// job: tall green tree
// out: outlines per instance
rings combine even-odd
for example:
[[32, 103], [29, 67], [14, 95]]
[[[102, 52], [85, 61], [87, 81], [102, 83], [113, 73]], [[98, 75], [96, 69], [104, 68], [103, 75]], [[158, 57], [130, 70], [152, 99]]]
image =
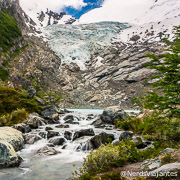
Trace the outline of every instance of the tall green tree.
[[156, 110], [158, 113], [163, 114], [167, 117], [180, 117], [180, 26], [177, 26], [174, 31], [175, 37], [173, 41], [171, 42], [166, 40], [165, 43], [166, 43], [168, 48], [166, 49], [167, 53], [157, 56], [153, 54], [148, 54], [147, 56], [151, 58], [151, 62], [146, 64], [145, 66], [149, 68], [157, 70], [157, 73], [151, 78], [152, 80], [152, 84], [151, 84], [154, 88], [154, 90], [152, 91], [147, 92], [146, 96], [145, 96], [141, 99], [143, 99], [142, 103], [144, 107], [145, 108], [149, 109]]

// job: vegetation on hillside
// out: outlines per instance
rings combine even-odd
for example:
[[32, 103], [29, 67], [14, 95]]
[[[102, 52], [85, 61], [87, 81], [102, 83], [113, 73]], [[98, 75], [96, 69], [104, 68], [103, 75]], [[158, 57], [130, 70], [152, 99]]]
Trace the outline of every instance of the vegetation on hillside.
[[2, 48], [2, 51], [5, 52], [11, 47], [15, 44], [15, 38], [17, 38], [21, 36], [21, 32], [18, 26], [16, 21], [6, 10], [2, 10], [1, 12], [0, 10], [0, 48]]
[[[116, 127], [121, 128], [125, 130], [131, 130], [135, 133], [145, 137], [147, 139], [154, 141], [154, 147], [148, 148], [145, 150], [137, 151], [136, 145], [129, 140], [125, 141], [121, 141], [118, 145], [112, 145], [102, 146], [96, 151], [92, 151], [87, 157], [84, 162], [84, 164], [79, 173], [75, 171], [75, 175], [79, 177], [76, 179], [88, 180], [99, 179], [98, 177], [95, 177], [97, 173], [106, 171], [118, 166], [120, 167], [125, 165], [129, 162], [134, 162], [156, 157], [159, 153], [159, 152], [168, 147], [176, 148], [180, 148], [180, 26], [176, 28], [175, 33], [176, 37], [173, 42], [166, 41], [168, 46], [167, 53], [158, 56], [152, 55], [147, 55], [153, 60], [145, 66], [158, 71], [155, 76], [151, 78], [153, 80], [151, 84], [155, 90], [147, 92], [142, 98], [138, 99], [138, 103], [142, 106], [142, 109], [150, 109], [144, 115], [140, 117], [130, 118], [123, 121], [116, 119]], [[113, 173], [106, 173], [101, 179], [116, 179], [118, 176], [118, 179], [125, 179], [119, 175], [121, 174]], [[165, 160], [166, 162], [170, 162], [168, 156]], [[147, 179], [145, 178], [138, 178], [141, 179]]]
[[17, 90], [6, 87], [0, 87], [0, 126], [11, 125], [22, 122], [24, 120], [25, 120], [28, 115], [28, 113], [35, 112], [40, 112], [41, 108], [35, 98], [34, 98], [28, 96], [30, 95], [19, 92]]

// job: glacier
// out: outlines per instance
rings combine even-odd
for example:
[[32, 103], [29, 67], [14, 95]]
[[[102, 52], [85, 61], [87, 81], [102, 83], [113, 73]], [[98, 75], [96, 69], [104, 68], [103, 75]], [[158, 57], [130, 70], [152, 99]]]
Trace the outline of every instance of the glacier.
[[86, 70], [86, 65], [84, 65], [90, 61], [93, 54], [96, 53], [103, 51], [106, 47], [110, 46], [112, 41], [111, 41], [113, 37], [115, 37], [124, 29], [128, 28], [130, 26], [126, 23], [112, 22], [99, 22], [101, 23], [96, 23], [76, 25], [54, 25], [48, 26], [46, 27], [42, 30], [46, 40], [47, 40], [50, 46], [57, 55], [61, 57], [62, 61], [62, 63], [68, 63], [66, 64], [75, 63], [80, 67], [81, 70]]

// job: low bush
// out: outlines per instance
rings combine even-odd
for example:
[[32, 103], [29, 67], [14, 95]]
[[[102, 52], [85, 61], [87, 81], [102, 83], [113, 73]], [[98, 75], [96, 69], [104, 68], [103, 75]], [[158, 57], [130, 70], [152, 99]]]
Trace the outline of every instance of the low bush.
[[0, 119], [0, 126], [13, 126], [13, 125], [21, 123], [26, 120], [29, 116], [28, 112], [24, 109], [18, 109], [14, 111], [13, 112], [6, 115], [1, 116]]

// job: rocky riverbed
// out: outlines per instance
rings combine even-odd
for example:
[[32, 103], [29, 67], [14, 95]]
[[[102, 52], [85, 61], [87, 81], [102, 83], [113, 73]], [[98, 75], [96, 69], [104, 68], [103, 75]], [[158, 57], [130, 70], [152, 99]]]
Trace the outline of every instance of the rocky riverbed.
[[[16, 133], [14, 137], [17, 139], [17, 132], [24, 138], [19, 140], [21, 145], [25, 144], [23, 149], [14, 147], [13, 153], [22, 160], [13, 159], [13, 166], [8, 159], [8, 153], [5, 158], [0, 161], [4, 161], [6, 165], [1, 164], [1, 167], [14, 166], [21, 165], [17, 168], [5, 169], [0, 169], [0, 179], [7, 180], [13, 180], [17, 179], [21, 180], [40, 179], [54, 179], [52, 180], [66, 179], [71, 176], [73, 171], [82, 166], [83, 159], [91, 149], [96, 149], [100, 146], [110, 141], [117, 144], [120, 140], [132, 137], [136, 138], [132, 132], [125, 132], [121, 130], [114, 129], [114, 121], [117, 117], [120, 119], [126, 118], [127, 114], [125, 111], [121, 110], [114, 112], [111, 110], [104, 111], [100, 110], [88, 110], [78, 111], [59, 110], [53, 106], [49, 106], [44, 108], [41, 114], [32, 113], [27, 121], [21, 124], [15, 125], [13, 129]], [[2, 155], [4, 151], [0, 151]], [[72, 167], [74, 163], [76, 166]], [[3, 127], [2, 129], [7, 129]]]

